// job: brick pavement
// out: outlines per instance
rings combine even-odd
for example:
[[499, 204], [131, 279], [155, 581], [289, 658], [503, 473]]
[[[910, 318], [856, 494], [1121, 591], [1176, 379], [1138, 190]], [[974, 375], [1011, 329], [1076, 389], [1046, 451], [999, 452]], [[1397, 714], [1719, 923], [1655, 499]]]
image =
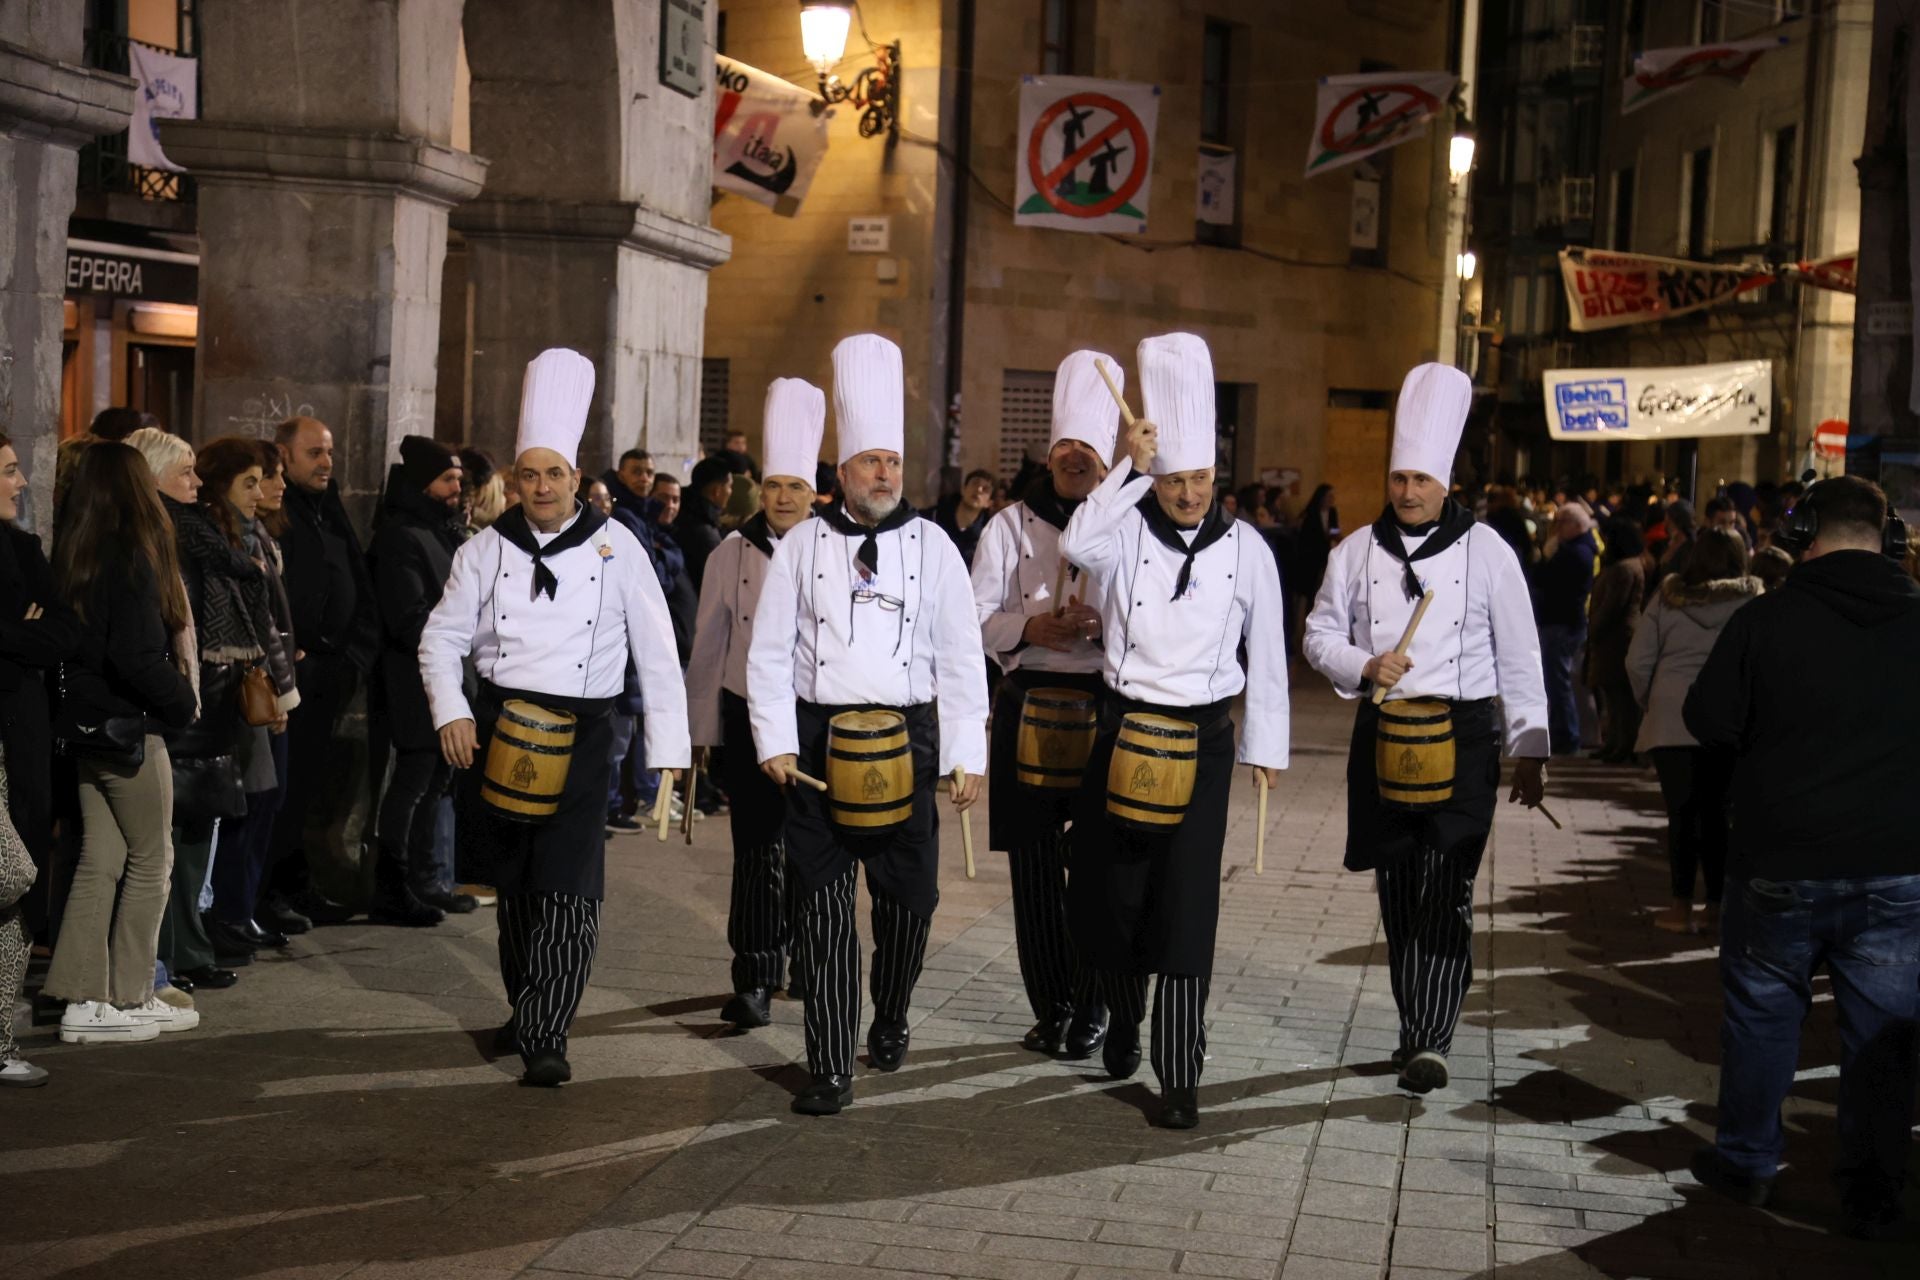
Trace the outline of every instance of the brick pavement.
[[802, 1078], [798, 1006], [779, 1000], [774, 1028], [737, 1037], [716, 1022], [726, 977], [724, 821], [700, 823], [695, 847], [628, 836], [613, 842], [604, 947], [574, 1043], [575, 1084], [555, 1093], [520, 1089], [481, 1052], [500, 1016], [490, 911], [423, 933], [355, 926], [322, 930], [252, 967], [237, 989], [203, 997], [204, 1029], [146, 1045], [78, 1050], [29, 1041], [31, 1055], [58, 1074], [48, 1090], [0, 1093], [0, 1274], [9, 1277], [453, 1277], [686, 1275], [762, 1279], [929, 1275], [1014, 1280], [1109, 1280], [1180, 1275], [1290, 1280], [1430, 1280], [1461, 1275], [1662, 1277], [1913, 1276], [1920, 1237], [1868, 1248], [1827, 1235], [1835, 1049], [1826, 1005], [1788, 1118], [1795, 1159], [1773, 1213], [1749, 1213], [1702, 1198], [1683, 1166], [1709, 1125], [1717, 1046], [1713, 952], [1645, 925], [1665, 891], [1658, 795], [1644, 774], [1574, 764], [1551, 783], [1566, 831], [1504, 808], [1481, 882], [1480, 982], [1469, 999], [1449, 1090], [1415, 1101], [1397, 1093], [1384, 1059], [1396, 1034], [1370, 880], [1340, 872], [1344, 743], [1351, 710], [1306, 679], [1296, 694], [1295, 766], [1273, 798], [1265, 875], [1252, 874], [1252, 799], [1236, 783], [1201, 1128], [1177, 1135], [1147, 1125], [1152, 1088], [1027, 1055], [1003, 859], [983, 853], [977, 882], [960, 877], [956, 830], [906, 1067], [895, 1076], [861, 1075], [857, 1107], [834, 1121], [791, 1117], [786, 1100]]

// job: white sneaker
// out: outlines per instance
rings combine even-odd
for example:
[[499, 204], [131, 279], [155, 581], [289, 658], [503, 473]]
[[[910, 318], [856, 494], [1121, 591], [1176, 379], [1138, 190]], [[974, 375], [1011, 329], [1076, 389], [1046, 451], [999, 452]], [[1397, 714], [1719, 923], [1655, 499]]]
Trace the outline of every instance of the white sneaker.
[[134, 1042], [154, 1039], [161, 1033], [157, 1022], [139, 1019], [107, 1002], [101, 1001], [82, 1001], [68, 1003], [61, 1019], [59, 1037], [64, 1042], [74, 1044]]
[[128, 1015], [139, 1021], [155, 1025], [160, 1033], [184, 1032], [196, 1028], [200, 1020], [199, 1012], [193, 1008], [179, 1008], [160, 999], [156, 995], [140, 1005], [124, 1010]]
[[37, 1087], [46, 1084], [49, 1072], [18, 1057], [10, 1057], [0, 1061], [0, 1087]]

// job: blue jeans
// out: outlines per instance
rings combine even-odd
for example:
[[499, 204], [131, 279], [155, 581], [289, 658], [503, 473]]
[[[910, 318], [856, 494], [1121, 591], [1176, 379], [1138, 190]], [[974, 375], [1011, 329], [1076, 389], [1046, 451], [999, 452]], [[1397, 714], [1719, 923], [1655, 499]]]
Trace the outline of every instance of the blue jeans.
[[1721, 958], [1724, 1010], [1717, 1146], [1726, 1165], [1753, 1178], [1774, 1177], [1784, 1145], [1779, 1111], [1794, 1081], [1802, 1023], [1811, 1004], [1811, 976], [1823, 963], [1828, 968], [1843, 1040], [1838, 1108], [1839, 1157], [1835, 1172], [1842, 1183], [1877, 1183], [1898, 1189], [1906, 1170], [1920, 1039], [1920, 874], [1852, 880], [1731, 880], [1726, 887]]
[[1543, 624], [1538, 627], [1542, 655], [1544, 682], [1548, 706], [1551, 750], [1556, 755], [1578, 753], [1581, 735], [1580, 710], [1574, 680], [1574, 669], [1586, 637], [1586, 627], [1561, 624]]
[[621, 813], [630, 805], [639, 810], [651, 810], [656, 798], [658, 789], [658, 773], [637, 767], [644, 744], [642, 733], [642, 717], [616, 712], [611, 715], [612, 741], [608, 809], [610, 815]]

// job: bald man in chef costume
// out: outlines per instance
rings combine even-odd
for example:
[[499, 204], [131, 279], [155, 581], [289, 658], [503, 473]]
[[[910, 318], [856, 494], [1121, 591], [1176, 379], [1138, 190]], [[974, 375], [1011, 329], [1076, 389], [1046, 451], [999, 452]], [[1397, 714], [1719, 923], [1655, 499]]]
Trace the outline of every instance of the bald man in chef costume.
[[[666, 771], [663, 788], [690, 759], [685, 695], [667, 605], [644, 548], [626, 528], [578, 501], [578, 454], [596, 378], [591, 361], [568, 348], [543, 351], [526, 369], [511, 484], [520, 502], [458, 550], [444, 594], [426, 624], [418, 652], [433, 719], [447, 761], [463, 770], [464, 828], [499, 889], [499, 961], [512, 1013], [495, 1038], [495, 1052], [521, 1054], [525, 1084], [554, 1087], [571, 1078], [566, 1041], [595, 956], [604, 889], [605, 805], [611, 767], [611, 708], [631, 658], [646, 706], [644, 756], [647, 767]], [[576, 717], [573, 749], [557, 813], [539, 822], [510, 820], [480, 797], [481, 773], [502, 707], [511, 700]], [[480, 678], [477, 699], [470, 704], [462, 688], [462, 661], [470, 654]]]
[[[1344, 698], [1359, 699], [1348, 764], [1347, 869], [1373, 870], [1388, 944], [1391, 984], [1401, 1021], [1399, 1046], [1390, 1059], [1403, 1089], [1422, 1094], [1449, 1083], [1448, 1055], [1463, 999], [1470, 985], [1473, 887], [1497, 802], [1502, 750], [1516, 760], [1511, 798], [1532, 807], [1541, 802], [1549, 736], [1541, 659], [1527, 582], [1514, 552], [1498, 534], [1449, 497], [1450, 473], [1472, 399], [1471, 381], [1455, 367], [1425, 363], [1408, 373], [1397, 403], [1385, 509], [1371, 527], [1349, 535], [1334, 550], [1305, 631], [1304, 654]], [[1382, 804], [1375, 764], [1380, 713], [1371, 696], [1379, 685], [1395, 700], [1428, 699], [1449, 703], [1456, 759], [1451, 798], [1442, 808], [1415, 813]], [[1421, 598], [1430, 590], [1434, 597], [1405, 656], [1395, 651]]]

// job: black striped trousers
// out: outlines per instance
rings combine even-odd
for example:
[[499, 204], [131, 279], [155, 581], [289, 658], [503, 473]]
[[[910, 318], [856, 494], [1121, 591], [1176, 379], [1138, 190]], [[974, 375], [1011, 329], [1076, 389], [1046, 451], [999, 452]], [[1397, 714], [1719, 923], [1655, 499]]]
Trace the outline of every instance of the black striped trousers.
[[[1203, 1067], [1206, 1047], [1205, 1009], [1210, 989], [1210, 977], [1162, 974], [1155, 976], [1150, 1049], [1151, 1066], [1163, 1087], [1197, 1087]], [[1100, 988], [1105, 992], [1114, 1026], [1137, 1027], [1146, 1015], [1146, 979], [1138, 975], [1110, 972], [1101, 975]]]
[[1445, 1055], [1450, 1049], [1461, 1007], [1472, 980], [1472, 942], [1474, 882], [1483, 842], [1469, 841], [1445, 853], [1425, 843], [1412, 855], [1375, 870], [1377, 891], [1387, 943], [1392, 992], [1401, 1018], [1400, 1048], [1410, 1053], [1429, 1049]]
[[[858, 863], [807, 897], [802, 904], [794, 964], [806, 970], [805, 1033], [809, 1070], [815, 1075], [852, 1075], [859, 1031], [861, 959], [855, 916]], [[930, 919], [915, 915], [869, 883], [874, 951], [871, 989], [876, 1021], [904, 1022], [921, 969], [930, 930]]]
[[1008, 850], [1018, 960], [1023, 983], [1034, 1018], [1046, 1022], [1091, 1008], [1098, 1000], [1097, 981], [1080, 961], [1071, 940], [1066, 911], [1066, 881], [1070, 839], [1063, 825], [1051, 825], [1032, 843]]
[[511, 1018], [523, 1059], [542, 1051], [566, 1052], [568, 1030], [582, 999], [596, 951], [601, 904], [599, 899], [570, 894], [501, 892], [498, 903], [499, 956], [504, 986], [513, 1011]]
[[736, 992], [759, 988], [777, 989], [784, 985], [792, 916], [791, 905], [788, 901], [785, 845], [777, 841], [771, 844], [735, 849], [727, 937], [734, 954], [731, 966], [732, 987]]

